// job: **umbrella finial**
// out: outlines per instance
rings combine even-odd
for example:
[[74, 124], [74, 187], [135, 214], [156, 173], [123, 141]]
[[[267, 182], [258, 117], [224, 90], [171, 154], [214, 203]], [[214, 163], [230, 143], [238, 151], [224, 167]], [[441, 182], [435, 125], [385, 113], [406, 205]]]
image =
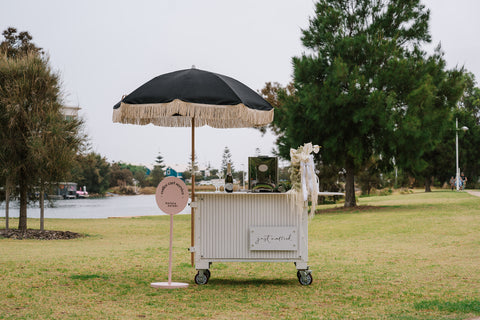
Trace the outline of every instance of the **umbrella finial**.
[[196, 66], [194, 65], [192, 65], [191, 69], [196, 69]]

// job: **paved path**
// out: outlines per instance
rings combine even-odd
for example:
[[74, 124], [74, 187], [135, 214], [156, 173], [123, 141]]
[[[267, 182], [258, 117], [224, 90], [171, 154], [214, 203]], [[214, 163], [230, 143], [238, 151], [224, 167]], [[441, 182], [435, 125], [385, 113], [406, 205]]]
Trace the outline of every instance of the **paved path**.
[[[474, 190], [464, 190], [468, 193], [474, 196], [480, 197], [480, 191]], [[480, 317], [473, 317], [475, 318], [470, 318], [466, 320], [480, 320]]]
[[480, 197], [480, 191], [474, 190], [464, 190], [467, 192], [472, 195], [479, 197]]

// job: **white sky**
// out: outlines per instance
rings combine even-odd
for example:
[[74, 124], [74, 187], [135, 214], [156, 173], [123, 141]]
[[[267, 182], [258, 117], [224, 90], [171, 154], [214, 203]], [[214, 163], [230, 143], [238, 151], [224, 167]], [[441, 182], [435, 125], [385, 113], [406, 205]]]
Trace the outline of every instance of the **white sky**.
[[[186, 164], [191, 152], [191, 129], [112, 124], [112, 108], [121, 98], [155, 76], [172, 71], [189, 68], [193, 65], [201, 69], [223, 74], [235, 78], [255, 90], [260, 90], [268, 80], [286, 85], [291, 79], [292, 70], [291, 57], [300, 55], [303, 50], [300, 40], [301, 29], [308, 26], [308, 18], [314, 14], [312, 0], [244, 0], [240, 1], [218, 0], [150, 0], [125, 1], [71, 0], [0, 0], [0, 32], [13, 25], [19, 31], [29, 31], [35, 44], [49, 53], [52, 66], [61, 74], [67, 104], [81, 106], [81, 115], [86, 121], [87, 129], [94, 151], [106, 156], [109, 161], [121, 161], [134, 164], [152, 164], [160, 151], [167, 165]], [[433, 38], [432, 47], [441, 42], [449, 67], [464, 66], [480, 80], [480, 43], [478, 36], [480, 29], [480, 0], [422, 0], [431, 11], [430, 27]], [[201, 167], [209, 162], [215, 168], [220, 167], [224, 146], [230, 147], [235, 168], [241, 169], [258, 147], [262, 154], [269, 154], [274, 147], [274, 137], [270, 134], [263, 136], [254, 129], [215, 129], [204, 127], [196, 129], [196, 151]]]

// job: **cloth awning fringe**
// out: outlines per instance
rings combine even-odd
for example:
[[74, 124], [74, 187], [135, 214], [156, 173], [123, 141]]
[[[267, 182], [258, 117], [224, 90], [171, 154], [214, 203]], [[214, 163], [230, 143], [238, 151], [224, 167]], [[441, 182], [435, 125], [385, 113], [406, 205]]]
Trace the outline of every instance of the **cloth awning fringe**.
[[251, 109], [243, 104], [231, 105], [212, 105], [200, 104], [185, 102], [177, 99], [169, 103], [149, 104], [129, 104], [122, 102], [119, 108], [113, 110], [113, 122], [143, 125], [151, 124], [159, 126], [174, 127], [191, 127], [191, 118], [195, 116], [195, 126], [202, 126], [207, 125], [216, 128], [234, 128], [257, 127], [265, 126], [273, 120], [274, 113], [273, 110], [266, 111]]

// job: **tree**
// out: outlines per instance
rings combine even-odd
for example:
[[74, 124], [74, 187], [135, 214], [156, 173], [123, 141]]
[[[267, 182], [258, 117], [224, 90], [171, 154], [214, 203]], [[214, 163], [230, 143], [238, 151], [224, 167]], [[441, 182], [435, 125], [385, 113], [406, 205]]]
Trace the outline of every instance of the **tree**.
[[210, 176], [213, 180], [214, 179], [218, 178], [218, 174], [219, 170], [217, 169], [210, 169]]
[[192, 156], [190, 155], [188, 163], [188, 171], [183, 174], [184, 178], [186, 179], [191, 178], [192, 174], [192, 172], [195, 172], [195, 179], [199, 174], [199, 168], [197, 159], [199, 158], [197, 156], [195, 152], [194, 159], [194, 161], [192, 165]]
[[72, 179], [81, 186], [86, 186], [88, 191], [92, 193], [105, 194], [110, 184], [110, 164], [101, 155], [94, 152], [90, 152], [86, 154], [78, 154], [76, 158], [76, 162], [71, 171]]
[[[283, 102], [280, 96], [283, 95], [293, 96], [295, 92], [295, 87], [293, 82], [291, 82], [284, 88], [280, 83], [276, 82], [266, 82], [264, 88], [260, 89], [260, 93], [264, 99], [270, 103], [275, 109], [281, 108]], [[275, 135], [282, 135], [283, 131], [273, 122], [263, 127], [258, 128], [263, 134], [266, 133], [268, 127]], [[255, 150], [255, 156], [259, 156], [261, 153], [260, 148], [257, 147]], [[277, 117], [277, 115], [274, 116]]]
[[149, 178], [151, 185], [156, 187], [162, 181], [165, 176], [165, 174], [161, 166], [157, 165], [155, 165], [153, 169], [150, 173], [150, 177]]
[[381, 172], [378, 168], [376, 159], [372, 158], [366, 165], [358, 174], [358, 181], [361, 188], [362, 194], [370, 195], [371, 188], [377, 189], [381, 187], [382, 181], [381, 176]]
[[80, 145], [84, 141], [83, 136], [78, 133], [83, 123], [82, 119], [72, 119], [66, 120], [59, 110], [47, 110], [44, 106], [43, 110], [47, 113], [43, 115], [47, 122], [42, 125], [37, 124], [33, 131], [38, 133], [35, 138], [39, 139], [31, 145], [33, 145], [34, 151], [30, 161], [35, 161], [38, 165], [38, 169], [37, 176], [39, 180], [40, 223], [40, 230], [44, 231], [44, 202], [46, 191], [51, 190], [57, 181], [64, 181], [68, 179], [70, 170], [73, 164]]
[[43, 54], [43, 50], [31, 42], [32, 36], [28, 32], [24, 31], [17, 34], [17, 28], [10, 27], [2, 32], [4, 39], [0, 44], [0, 52], [10, 58], [25, 56], [29, 53], [37, 54]]
[[132, 185], [134, 176], [131, 170], [128, 169], [126, 165], [122, 165], [121, 163], [114, 163], [110, 168], [109, 173], [110, 187], [120, 186], [121, 187], [125, 187], [128, 185]]
[[[457, 103], [464, 89], [464, 81], [463, 70], [446, 70], [446, 64], [439, 46], [431, 57], [427, 57], [425, 53], [418, 51], [411, 53], [406, 59], [398, 60], [389, 64], [385, 68], [387, 72], [395, 73], [396, 77], [392, 77], [383, 83], [397, 94], [392, 100], [398, 107], [396, 111], [395, 128], [392, 137], [395, 142], [395, 161], [401, 168], [412, 176], [424, 181], [426, 193], [430, 191], [433, 179], [444, 167], [445, 151], [443, 146], [445, 139], [451, 140], [454, 120], [452, 111], [456, 109]], [[398, 69], [398, 63], [407, 67]]]
[[165, 170], [165, 166], [163, 157], [160, 152], [157, 157], [155, 161], [161, 170]]
[[[0, 54], [4, 54], [7, 58], [11, 58], [20, 56], [24, 56], [30, 52], [42, 52], [41, 48], [36, 47], [33, 43], [30, 42], [32, 38], [28, 32], [22, 32], [19, 34], [17, 34], [17, 28], [10, 27], [2, 32], [4, 39], [0, 44]], [[9, 202], [10, 196], [12, 189], [11, 180], [9, 176], [8, 170], [4, 168], [0, 173], [0, 176], [4, 175], [5, 183], [5, 195], [6, 207], [5, 211], [6, 221], [6, 229], [10, 228], [9, 227]], [[8, 124], [5, 122], [1, 124], [1, 129], [6, 128]], [[6, 117], [2, 119], [6, 120]]]
[[154, 161], [157, 163], [154, 167], [150, 174], [150, 180], [153, 186], [157, 186], [165, 176], [165, 166], [163, 157], [160, 152]]
[[[465, 73], [465, 88], [459, 104], [455, 111], [454, 117], [458, 119], [459, 127], [465, 126], [469, 128], [468, 132], [459, 131], [459, 166], [468, 178], [468, 188], [477, 188], [480, 175], [480, 150], [478, 147], [480, 144], [480, 88], [478, 88], [474, 75], [470, 73]], [[449, 140], [446, 140], [447, 147], [451, 148], [448, 159], [450, 175], [455, 172], [454, 164], [455, 148], [454, 134], [450, 130]]]
[[185, 171], [181, 173], [182, 177], [184, 180], [188, 180], [191, 179], [191, 170], [186, 170], [188, 171]]
[[144, 170], [138, 170], [133, 173], [133, 177], [140, 187], [146, 187], [148, 182], [147, 177], [147, 170], [145, 167]]
[[0, 198], [0, 202], [4, 200], [5, 200], [5, 229], [8, 230], [9, 228], [9, 210], [10, 192], [11, 188], [9, 184], [5, 173], [1, 171], [0, 172], [0, 185], [1, 185], [5, 186], [3, 191], [5, 192], [1, 195], [5, 197], [4, 198]]
[[226, 176], [228, 163], [231, 163], [231, 168], [233, 174], [234, 171], [234, 167], [232, 161], [232, 156], [230, 151], [228, 147], [226, 146], [225, 145], [224, 151], [222, 157], [221, 171], [223, 172], [224, 176]]
[[[0, 122], [1, 126], [0, 139], [0, 170], [7, 180], [7, 190], [12, 191], [12, 186], [18, 186], [20, 204], [19, 229], [25, 231], [27, 227], [27, 212], [28, 194], [34, 194], [36, 186], [40, 188], [40, 194], [44, 193], [46, 184], [60, 180], [68, 174], [68, 170], [81, 143], [78, 133], [82, 123], [80, 120], [66, 120], [61, 113], [62, 102], [59, 76], [52, 71], [47, 58], [43, 57], [39, 48], [30, 43], [31, 37], [26, 31], [17, 36], [15, 28], [10, 28], [2, 34], [8, 38], [0, 44]], [[43, 229], [43, 218], [40, 228]]]
[[134, 184], [133, 179], [137, 181], [141, 187], [145, 187], [147, 182], [147, 174], [148, 170], [145, 166], [128, 164], [121, 162], [119, 162], [112, 165], [110, 172], [111, 176], [110, 181], [110, 186], [120, 186], [132, 185]]
[[431, 40], [428, 31], [429, 11], [417, 0], [408, 1], [368, 0], [321, 0], [316, 3], [315, 16], [310, 19], [308, 28], [303, 31], [302, 41], [307, 50], [301, 57], [293, 57], [295, 94], [288, 94], [285, 89], [280, 92], [281, 107], [277, 109], [274, 125], [282, 130], [278, 139], [279, 151], [284, 157], [288, 156], [289, 149], [310, 141], [322, 146], [321, 161], [326, 165], [334, 164], [345, 169], [346, 207], [356, 206], [354, 177], [372, 156], [382, 160], [378, 163], [381, 168], [391, 167], [395, 150], [392, 138], [399, 118], [408, 102], [397, 97], [396, 89], [386, 85], [395, 81], [398, 73], [409, 72], [409, 60], [416, 52], [420, 52], [420, 45]]
[[339, 192], [344, 191], [345, 184], [344, 181], [344, 177], [345, 173], [343, 169], [333, 164], [327, 165], [319, 161], [316, 166], [316, 170], [320, 173], [318, 174], [319, 178], [319, 187], [320, 191], [324, 191]]

